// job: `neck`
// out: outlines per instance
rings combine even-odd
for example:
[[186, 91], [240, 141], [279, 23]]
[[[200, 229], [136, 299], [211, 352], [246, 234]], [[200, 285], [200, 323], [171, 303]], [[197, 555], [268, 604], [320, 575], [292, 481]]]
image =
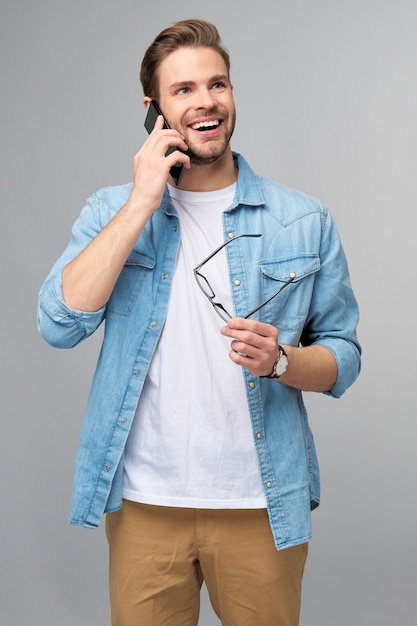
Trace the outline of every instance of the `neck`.
[[187, 191], [213, 191], [227, 187], [236, 182], [237, 178], [237, 169], [234, 164], [232, 153], [230, 147], [221, 158], [210, 164], [200, 165], [192, 164], [191, 169], [187, 170], [185, 168], [182, 178], [181, 183], [178, 188]]

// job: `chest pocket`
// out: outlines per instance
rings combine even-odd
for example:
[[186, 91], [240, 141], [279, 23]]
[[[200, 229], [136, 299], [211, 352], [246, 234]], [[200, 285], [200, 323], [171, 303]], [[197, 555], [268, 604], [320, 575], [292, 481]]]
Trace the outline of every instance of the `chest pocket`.
[[315, 275], [320, 268], [320, 259], [318, 255], [302, 255], [293, 258], [265, 260], [259, 262], [261, 274], [261, 295], [262, 301], [269, 300], [292, 276], [294, 280], [288, 285], [260, 311], [260, 319], [277, 327], [282, 331], [300, 334], [308, 318], [309, 310]]
[[106, 314], [113, 314], [125, 316], [129, 315], [137, 299], [140, 292], [148, 282], [151, 272], [155, 265], [155, 259], [145, 254], [133, 250], [126, 261], [124, 266], [115, 285], [111, 296], [106, 307]]

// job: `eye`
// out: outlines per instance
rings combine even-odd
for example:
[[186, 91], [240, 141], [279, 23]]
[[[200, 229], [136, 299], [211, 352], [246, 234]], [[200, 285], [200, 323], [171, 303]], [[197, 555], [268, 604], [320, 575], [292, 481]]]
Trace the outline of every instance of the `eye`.
[[216, 81], [212, 86], [213, 89], [216, 90], [222, 91], [226, 89], [226, 85], [225, 83], [221, 81]]
[[185, 86], [176, 90], [176, 95], [184, 95], [189, 93], [190, 92], [190, 88]]

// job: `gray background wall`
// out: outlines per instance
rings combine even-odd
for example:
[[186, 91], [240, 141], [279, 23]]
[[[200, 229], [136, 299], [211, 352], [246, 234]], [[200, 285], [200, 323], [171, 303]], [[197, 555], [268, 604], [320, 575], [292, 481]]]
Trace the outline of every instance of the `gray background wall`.
[[[103, 533], [72, 528], [67, 523], [74, 460], [85, 402], [101, 336], [97, 336], [73, 351], [57, 351], [46, 345], [37, 334], [35, 309], [38, 289], [51, 265], [68, 240], [70, 228], [88, 196], [100, 186], [130, 181], [132, 157], [145, 138], [138, 70], [144, 50], [158, 31], [177, 19], [196, 16], [215, 21], [230, 52], [239, 122], [232, 146], [243, 153], [257, 171], [321, 198], [332, 212], [341, 232], [361, 310], [360, 338], [364, 348], [363, 374], [340, 401], [310, 394], [307, 398], [320, 457], [323, 484], [322, 505], [314, 515], [314, 535], [305, 580], [301, 626], [408, 626], [416, 620], [416, 415], [415, 404], [416, 372], [415, 291], [417, 112], [417, 5], [414, 0], [258, 0], [254, 3], [234, 2], [98, 0], [2, 0], [0, 24], [1, 106], [1, 326], [1, 482], [0, 623], [5, 626], [108, 626], [106, 541]], [[204, 595], [200, 624], [207, 626], [218, 624]]]

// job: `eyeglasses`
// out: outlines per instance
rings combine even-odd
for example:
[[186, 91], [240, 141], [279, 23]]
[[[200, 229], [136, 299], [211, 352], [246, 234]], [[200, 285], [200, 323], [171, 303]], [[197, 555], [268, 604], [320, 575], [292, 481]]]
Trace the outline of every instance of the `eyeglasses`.
[[[241, 237], [261, 237], [261, 234], [241, 234], [225, 242], [221, 245], [197, 266], [193, 271], [196, 281], [201, 290], [208, 299], [216, 312], [222, 320], [226, 322], [233, 317], [220, 302], [215, 301], [216, 296], [214, 291], [208, 280], [200, 271], [202, 267], [226, 246]], [[288, 285], [294, 280], [295, 276], [291, 276], [276, 292], [265, 301], [243, 317], [246, 319], [252, 316], [267, 304], [274, 298]]]

